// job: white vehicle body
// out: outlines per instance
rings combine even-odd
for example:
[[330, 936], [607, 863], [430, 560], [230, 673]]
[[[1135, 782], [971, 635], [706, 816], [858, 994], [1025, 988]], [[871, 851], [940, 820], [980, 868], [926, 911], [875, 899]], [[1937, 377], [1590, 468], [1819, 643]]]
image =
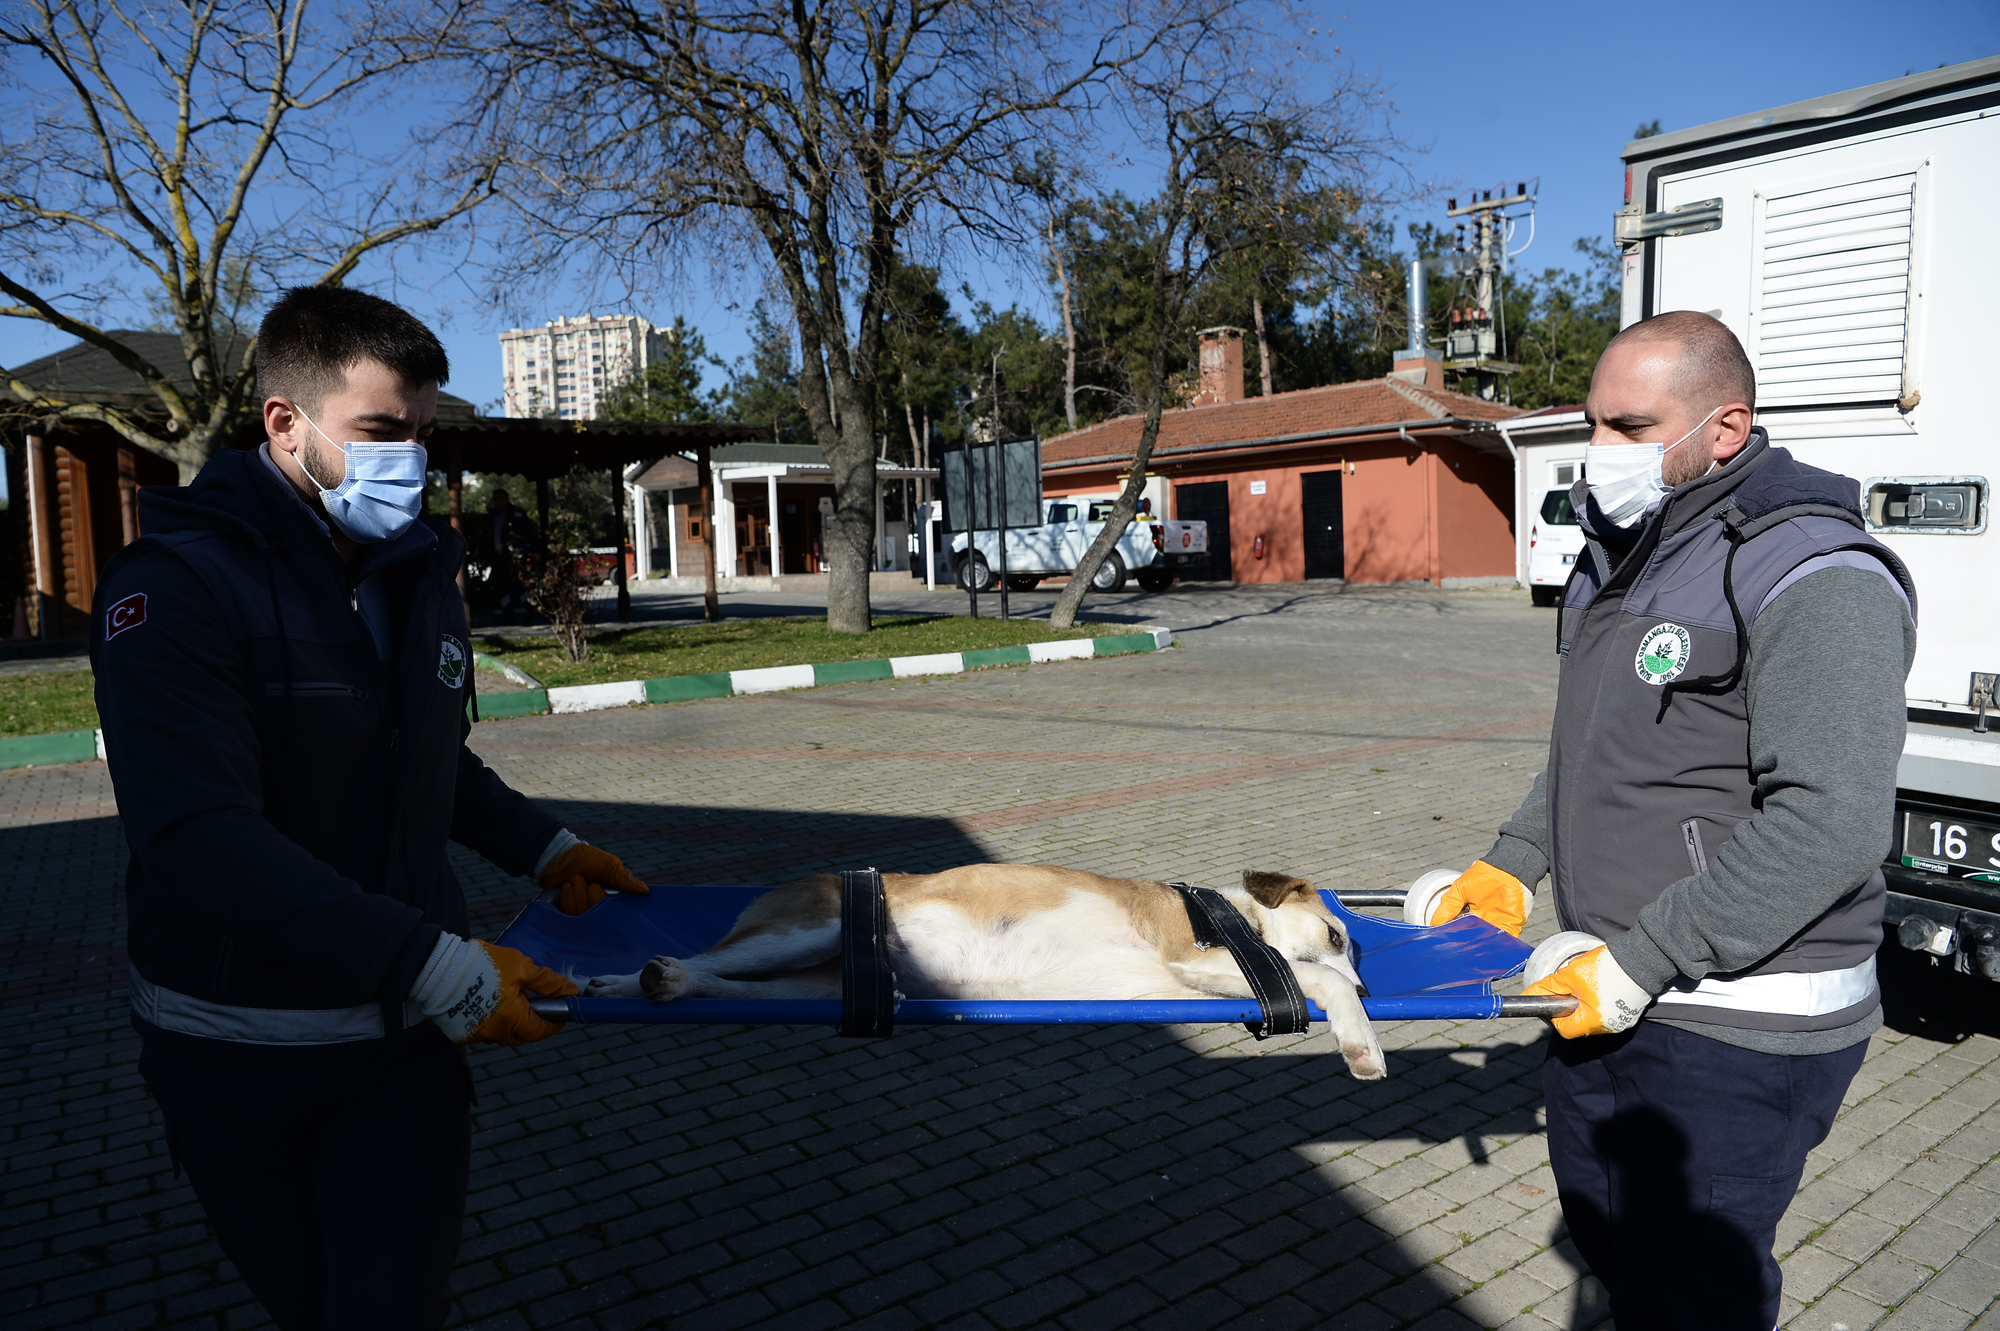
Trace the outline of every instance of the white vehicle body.
[[1529, 586], [1537, 604], [1551, 605], [1568, 579], [1586, 543], [1566, 489], [1550, 488], [1544, 495], [1531, 525], [1528, 570]]
[[[1109, 501], [1051, 500], [1043, 506], [1047, 520], [1042, 526], [1007, 529], [1005, 571], [1009, 578], [1039, 578], [1069, 575], [1104, 527], [1103, 517], [1112, 508]], [[1101, 590], [1116, 590], [1128, 570], [1152, 591], [1166, 586], [1176, 565], [1195, 557], [1207, 558], [1206, 522], [1174, 522], [1143, 516], [1133, 519], [1113, 547], [1121, 566], [1113, 587], [1105, 585], [1109, 575], [1101, 572], [1098, 582]], [[1000, 556], [1001, 533], [993, 528], [973, 532], [973, 546], [996, 584], [1003, 566]], [[962, 569], [968, 544], [967, 533], [958, 531], [951, 538], [953, 569]]]
[[[1738, 334], [1758, 371], [1758, 423], [1803, 461], [1858, 479], [1870, 530], [1907, 564], [1919, 592], [1920, 646], [1906, 688], [1910, 721], [1901, 768], [1897, 841], [1890, 858], [1892, 922], [1903, 911], [1905, 945], [1959, 958], [1959, 968], [2000, 979], [2000, 740], [1974, 723], [2000, 665], [2000, 618], [1991, 609], [2000, 578], [2000, 537], [1989, 518], [2000, 461], [1992, 440], [1988, 327], [2000, 302], [2000, 269], [1991, 258], [2000, 187], [2000, 58], [1989, 58], [1631, 143], [1624, 151], [1631, 187], [1617, 226], [1625, 249], [1624, 322], [1682, 308], [1712, 313]], [[1927, 926], [1924, 915], [1949, 937], [1916, 940]]]

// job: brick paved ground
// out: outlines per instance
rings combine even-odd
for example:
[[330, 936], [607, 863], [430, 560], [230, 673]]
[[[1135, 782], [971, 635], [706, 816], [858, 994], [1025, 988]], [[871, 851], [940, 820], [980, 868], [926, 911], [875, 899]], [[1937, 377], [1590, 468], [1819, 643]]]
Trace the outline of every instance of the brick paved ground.
[[[842, 1043], [817, 1030], [584, 1028], [524, 1051], [479, 1051], [475, 1177], [457, 1286], [464, 1324], [488, 1327], [820, 1328], [1581, 1327], [1603, 1324], [1600, 1296], [1565, 1243], [1540, 1129], [1538, 1022], [1385, 1024], [1391, 1078], [1365, 1087], [1346, 1078], [1323, 1035], [1255, 1044], [1238, 1028], [913, 1030], [884, 1043]], [[1552, 693], [1547, 617], [1513, 594], [1286, 589], [1177, 595], [1105, 606], [1181, 629], [1187, 648], [1158, 655], [482, 725], [476, 746], [507, 777], [658, 880], [744, 882], [855, 862], [919, 870], [987, 857], [1220, 882], [1247, 868], [1289, 869], [1333, 886], [1390, 886], [1478, 854], [1539, 765]], [[264, 1325], [165, 1159], [157, 1118], [137, 1078], [122, 989], [122, 845], [101, 764], [0, 774], [0, 878], [8, 1033], [0, 1042], [0, 1321], [10, 1328]], [[1908, 963], [1890, 957], [1891, 1018], [1782, 1228], [1789, 1326], [1996, 1327], [2000, 1268], [2000, 1009], [1990, 988]], [[524, 898], [525, 884], [460, 858], [481, 928], [497, 929]]]

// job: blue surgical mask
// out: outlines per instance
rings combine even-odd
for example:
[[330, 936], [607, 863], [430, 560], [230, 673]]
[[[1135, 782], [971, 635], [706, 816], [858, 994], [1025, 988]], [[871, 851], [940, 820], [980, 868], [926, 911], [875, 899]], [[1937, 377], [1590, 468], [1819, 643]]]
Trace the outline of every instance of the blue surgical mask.
[[[419, 442], [388, 442], [354, 441], [345, 443], [345, 474], [338, 486], [328, 489], [301, 463], [301, 469], [319, 490], [327, 518], [343, 533], [358, 543], [369, 544], [392, 540], [409, 528], [422, 508], [428, 451]], [[301, 409], [300, 414], [331, 443], [332, 439]]]

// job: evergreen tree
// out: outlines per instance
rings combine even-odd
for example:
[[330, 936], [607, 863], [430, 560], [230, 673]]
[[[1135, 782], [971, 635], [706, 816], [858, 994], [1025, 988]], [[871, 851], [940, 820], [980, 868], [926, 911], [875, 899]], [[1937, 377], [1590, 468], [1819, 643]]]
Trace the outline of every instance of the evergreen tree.
[[751, 310], [752, 351], [733, 364], [729, 381], [717, 406], [718, 414], [731, 421], [770, 425], [775, 442], [809, 444], [813, 442], [800, 397], [797, 362], [793, 352], [793, 334], [772, 315], [768, 302], [760, 298]]
[[606, 420], [703, 423], [715, 420], [718, 394], [702, 392], [703, 364], [721, 364], [707, 352], [706, 341], [699, 332], [688, 327], [679, 315], [666, 333], [664, 352], [642, 369], [630, 373], [607, 394], [597, 418]]

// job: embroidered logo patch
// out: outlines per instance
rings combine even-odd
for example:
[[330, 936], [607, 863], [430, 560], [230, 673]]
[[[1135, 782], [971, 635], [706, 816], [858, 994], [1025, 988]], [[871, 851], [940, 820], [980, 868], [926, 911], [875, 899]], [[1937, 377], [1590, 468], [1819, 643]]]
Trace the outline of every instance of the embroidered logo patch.
[[106, 613], [105, 637], [107, 641], [126, 630], [143, 624], [147, 617], [147, 593], [134, 593], [109, 607]]
[[1691, 653], [1691, 636], [1685, 628], [1671, 623], [1661, 623], [1648, 631], [1635, 658], [1635, 672], [1645, 684], [1660, 686], [1678, 677], [1685, 669]]
[[454, 689], [462, 687], [467, 661], [466, 647], [454, 637], [448, 634], [442, 636], [438, 676], [441, 682]]

